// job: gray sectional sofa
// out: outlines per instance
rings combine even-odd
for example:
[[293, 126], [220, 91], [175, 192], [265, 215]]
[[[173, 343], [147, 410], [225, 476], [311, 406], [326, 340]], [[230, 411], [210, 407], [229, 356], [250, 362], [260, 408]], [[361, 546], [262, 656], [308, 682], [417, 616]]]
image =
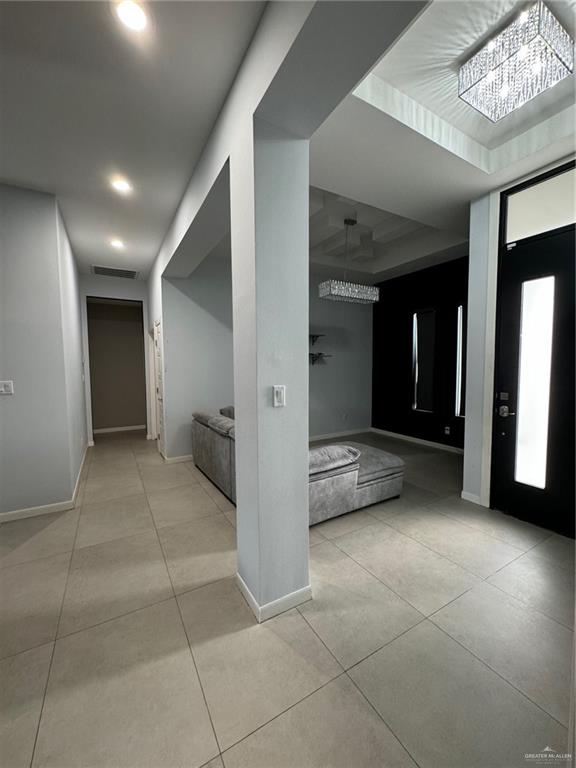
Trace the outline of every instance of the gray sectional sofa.
[[[403, 483], [404, 463], [401, 458], [373, 447], [353, 442], [333, 444], [310, 447], [309, 499], [310, 525], [401, 495]], [[194, 414], [192, 426], [192, 448], [195, 465], [232, 501], [236, 501], [235, 466], [235, 427], [233, 406], [221, 410], [220, 414], [198, 412]]]

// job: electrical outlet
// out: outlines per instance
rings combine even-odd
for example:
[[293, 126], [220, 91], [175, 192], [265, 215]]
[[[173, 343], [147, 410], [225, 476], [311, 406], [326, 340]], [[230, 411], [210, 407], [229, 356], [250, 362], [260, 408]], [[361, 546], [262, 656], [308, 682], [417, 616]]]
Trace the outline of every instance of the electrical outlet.
[[0, 395], [14, 395], [14, 385], [13, 381], [9, 380], [0, 381]]
[[451, 426], [445, 426], [444, 429], [444, 434], [446, 435], [450, 435], [451, 432], [450, 427]]

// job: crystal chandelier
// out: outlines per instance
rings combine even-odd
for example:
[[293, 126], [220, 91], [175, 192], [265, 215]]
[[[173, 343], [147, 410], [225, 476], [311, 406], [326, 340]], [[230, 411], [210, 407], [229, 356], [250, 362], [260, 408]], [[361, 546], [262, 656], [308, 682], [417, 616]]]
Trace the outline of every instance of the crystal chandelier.
[[379, 289], [374, 286], [358, 284], [349, 282], [332, 279], [319, 284], [319, 297], [336, 301], [340, 301], [367, 304], [373, 303], [379, 301]]
[[[337, 301], [365, 304], [370, 304], [379, 301], [379, 288], [374, 286], [354, 283], [343, 280], [330, 279], [319, 284], [319, 298]], [[347, 218], [344, 220], [345, 228], [345, 259], [348, 255], [348, 239], [349, 227], [357, 224], [356, 219]]]
[[505, 29], [485, 45], [459, 69], [459, 97], [495, 123], [539, 94], [555, 85], [573, 72], [574, 62], [573, 40], [543, 2], [539, 1], [529, 6]]

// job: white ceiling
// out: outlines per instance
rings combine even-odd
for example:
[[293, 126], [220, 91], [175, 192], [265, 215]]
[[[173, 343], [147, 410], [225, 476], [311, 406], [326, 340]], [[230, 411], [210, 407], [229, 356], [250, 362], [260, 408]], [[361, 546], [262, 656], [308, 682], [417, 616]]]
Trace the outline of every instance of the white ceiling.
[[[563, 89], [555, 88], [549, 92], [558, 96], [558, 112], [550, 117], [545, 93], [496, 126], [475, 113], [463, 115], [456, 90], [452, 87], [445, 104], [438, 96], [439, 83], [450, 80], [454, 86], [457, 63], [470, 54], [473, 42], [487, 33], [498, 9], [504, 14], [504, 24], [511, 7], [510, 0], [472, 0], [468, 2], [433, 0], [360, 85], [334, 111], [312, 137], [310, 153], [311, 184], [318, 187], [435, 228], [467, 237], [470, 202], [489, 192], [572, 156], [576, 148], [574, 131], [576, 107], [562, 107]], [[472, 130], [468, 121], [488, 132], [481, 142], [466, 135], [465, 130]], [[499, 128], [510, 118], [514, 124], [514, 135], [507, 141]], [[575, 5], [572, 1], [553, 8], [562, 18]], [[451, 110], [450, 121], [436, 114], [435, 109]], [[382, 80], [383, 72], [395, 81], [395, 85]], [[567, 81], [573, 90], [576, 78], [573, 74]], [[413, 95], [401, 92], [400, 86]]]
[[[374, 74], [486, 147], [493, 148], [531, 128], [575, 103], [576, 95], [573, 76], [568, 78], [495, 124], [480, 114], [458, 97], [458, 67], [474, 53], [480, 45], [498, 32], [524, 8], [527, 3], [514, 0], [491, 0], [487, 2], [464, 0], [441, 0], [431, 4], [373, 70]], [[575, 33], [575, 0], [556, 0], [547, 4], [573, 38]]]
[[[155, 2], [146, 6], [152, 22], [143, 35], [131, 33], [117, 22], [109, 2], [0, 2], [0, 130], [2, 137], [0, 180], [57, 194], [74, 251], [83, 272], [93, 264], [138, 269], [144, 276], [152, 263], [261, 16], [265, 2]], [[126, 175], [134, 184], [134, 194], [124, 199], [110, 190], [107, 179], [112, 172]], [[108, 242], [111, 237], [121, 238], [127, 246], [124, 252], [113, 252]]]
[[[146, 277], [263, 11], [264, 2], [158, 2], [147, 5], [152, 17], [151, 33], [139, 39], [118, 24], [108, 2], [0, 2], [0, 130], [2, 134], [0, 180], [57, 194], [81, 269], [87, 271], [92, 264], [137, 269]], [[470, 200], [574, 152], [574, 132], [542, 131], [541, 127], [566, 114], [567, 109], [551, 118], [551, 110], [562, 108], [564, 90], [552, 89], [558, 101], [550, 105], [544, 95], [495, 126], [463, 105], [454, 93], [442, 97], [444, 85], [454, 81], [457, 63], [467, 56], [478, 39], [488, 33], [499, 14], [510, 14], [513, 0], [434, 0], [383, 58], [370, 78], [406, 100], [404, 115], [420, 109], [425, 123], [438, 129], [435, 138], [368, 99], [349, 95], [312, 137], [310, 161], [311, 191], [311, 262], [320, 270], [352, 269], [370, 279], [436, 258], [458, 255], [466, 245]], [[494, 147], [506, 139], [506, 121], [517, 137], [489, 152], [499, 152], [499, 163], [488, 171], [453, 149], [462, 138], [478, 147]], [[358, 216], [357, 245], [347, 264], [343, 261], [343, 219], [349, 212]], [[134, 195], [123, 199], [108, 189], [109, 174], [123, 173], [134, 183]], [[554, 4], [554, 11], [565, 21], [576, 0]], [[115, 253], [107, 243], [112, 236], [125, 240], [127, 250]], [[446, 143], [437, 137], [453, 125], [456, 133]]]
[[[449, 249], [452, 258], [467, 252], [466, 239], [460, 235], [440, 230], [411, 219], [388, 212], [327, 191], [312, 187], [310, 191], [310, 259], [313, 266], [321, 265], [342, 270], [350, 270], [376, 276], [390, 269], [399, 267], [408, 262], [429, 257], [433, 254], [442, 260]], [[353, 219], [358, 223], [348, 228], [348, 244], [346, 249], [346, 230], [345, 219]], [[453, 246], [463, 246], [455, 250]]]

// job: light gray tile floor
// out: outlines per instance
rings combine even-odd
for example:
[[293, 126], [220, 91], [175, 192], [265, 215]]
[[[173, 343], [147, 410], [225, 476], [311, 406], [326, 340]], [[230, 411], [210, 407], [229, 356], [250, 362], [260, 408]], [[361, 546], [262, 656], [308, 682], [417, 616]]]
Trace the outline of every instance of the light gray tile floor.
[[310, 529], [312, 601], [258, 626], [235, 584], [235, 507], [190, 463], [167, 465], [142, 435], [126, 433], [99, 439], [89, 455], [75, 510], [0, 525], [0, 757], [7, 768], [97, 767], [104, 768], [346, 768], [526, 768], [525, 753], [566, 749], [574, 595], [574, 542], [518, 520], [459, 500], [462, 457], [371, 433], [352, 438], [402, 455], [408, 468], [403, 496]]

